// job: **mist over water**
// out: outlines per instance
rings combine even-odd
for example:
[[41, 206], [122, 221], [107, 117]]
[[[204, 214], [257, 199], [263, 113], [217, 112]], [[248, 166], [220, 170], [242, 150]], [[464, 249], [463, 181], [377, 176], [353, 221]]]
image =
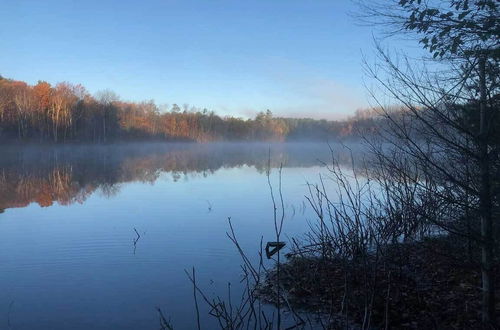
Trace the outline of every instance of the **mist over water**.
[[[227, 295], [227, 282], [233, 283], [233, 294], [237, 297], [240, 274], [240, 257], [225, 234], [228, 229], [227, 217], [231, 217], [242, 246], [255, 258], [261, 237], [264, 242], [273, 238], [272, 205], [267, 184], [266, 170], [270, 162], [272, 185], [278, 185], [277, 167], [283, 166], [282, 178], [286, 217], [284, 234], [294, 236], [304, 233], [314, 215], [305, 202], [308, 182], [317, 182], [319, 173], [325, 173], [324, 163], [332, 159], [327, 143], [233, 144], [146, 143], [98, 146], [2, 147], [0, 161], [0, 257], [0, 306], [9, 313], [0, 317], [0, 328], [27, 329], [37, 328], [58, 329], [157, 329], [159, 321], [155, 307], [160, 307], [166, 315], [170, 315], [176, 329], [189, 329], [195, 326], [195, 312], [191, 285], [183, 270], [196, 267], [200, 285], [210, 294]], [[349, 168], [351, 151], [363, 155], [354, 142], [349, 150], [333, 144], [336, 159]], [[202, 310], [201, 315], [207, 329], [212, 324], [206, 310]]]

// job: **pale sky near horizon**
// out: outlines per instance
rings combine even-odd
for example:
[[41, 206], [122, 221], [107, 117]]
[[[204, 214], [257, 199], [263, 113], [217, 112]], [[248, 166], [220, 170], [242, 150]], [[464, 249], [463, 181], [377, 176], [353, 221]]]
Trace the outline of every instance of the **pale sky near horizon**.
[[277, 115], [334, 119], [351, 114], [357, 109], [368, 106], [368, 97], [363, 85], [362, 54], [369, 57], [373, 50], [373, 32], [370, 27], [358, 25], [350, 13], [358, 9], [350, 0], [311, 1], [281, 0], [204, 0], [173, 0], [113, 1], [105, 0], [71, 1], [1, 0], [0, 5], [0, 75], [34, 84], [40, 79], [54, 84], [61, 81], [83, 84], [92, 94], [101, 89], [112, 89], [124, 100], [136, 101], [153, 99], [157, 104], [188, 104], [199, 107], [206, 107], [224, 115], [251, 117], [257, 112], [270, 109]]

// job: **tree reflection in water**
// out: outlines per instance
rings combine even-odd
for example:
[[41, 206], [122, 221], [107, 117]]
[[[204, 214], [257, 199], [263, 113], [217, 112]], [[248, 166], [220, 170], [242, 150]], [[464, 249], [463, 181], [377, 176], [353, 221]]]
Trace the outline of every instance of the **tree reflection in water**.
[[[0, 213], [9, 208], [24, 207], [34, 202], [43, 207], [51, 206], [55, 202], [65, 206], [74, 203], [83, 203], [93, 192], [100, 191], [104, 196], [111, 197], [120, 191], [120, 184], [135, 181], [154, 184], [162, 173], [169, 173], [174, 182], [182, 179], [186, 180], [193, 176], [207, 177], [219, 169], [247, 166], [256, 168], [259, 172], [264, 173], [271, 150], [271, 166], [275, 168], [281, 164], [285, 167], [307, 167], [321, 165], [320, 159], [328, 159], [328, 144], [300, 143], [270, 144], [256, 143], [245, 144], [239, 143], [199, 144], [189, 143], [150, 143], [146, 144], [121, 144], [101, 146], [74, 145], [37, 147], [4, 146], [0, 148]], [[340, 155], [347, 160], [349, 155]]]

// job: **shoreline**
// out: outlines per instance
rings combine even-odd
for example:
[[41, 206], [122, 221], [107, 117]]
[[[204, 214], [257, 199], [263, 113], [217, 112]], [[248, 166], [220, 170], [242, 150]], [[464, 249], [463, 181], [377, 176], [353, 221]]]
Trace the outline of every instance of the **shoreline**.
[[[280, 267], [281, 276], [279, 281], [292, 308], [298, 312], [303, 311], [325, 315], [336, 327], [350, 324], [361, 326], [369, 317], [372, 328], [402, 328], [419, 329], [442, 328], [481, 328], [481, 290], [476, 283], [480, 283], [481, 273], [479, 267], [473, 262], [463, 262], [464, 258], [469, 258], [460, 242], [451, 237], [441, 236], [419, 242], [398, 243], [383, 247], [379, 253], [361, 257], [356, 260], [347, 260], [340, 258], [324, 258], [307, 255], [296, 255], [288, 258]], [[276, 304], [276, 268], [266, 275], [264, 283], [257, 288], [259, 298], [267, 303]], [[497, 316], [500, 312], [500, 305], [497, 305]], [[497, 292], [500, 284], [497, 278]], [[498, 263], [495, 268], [500, 271]]]

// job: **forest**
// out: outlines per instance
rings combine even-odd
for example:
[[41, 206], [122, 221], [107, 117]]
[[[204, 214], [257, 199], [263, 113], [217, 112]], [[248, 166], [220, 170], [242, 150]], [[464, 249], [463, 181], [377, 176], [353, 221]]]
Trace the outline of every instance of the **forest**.
[[0, 141], [12, 141], [49, 142], [54, 143], [77, 142], [105, 143], [114, 141], [149, 140], [190, 141], [202, 142], [221, 141], [256, 141], [325, 140], [354, 137], [361, 132], [369, 133], [375, 129], [375, 118], [373, 110], [358, 110], [352, 118], [340, 121], [317, 120], [306, 118], [287, 118], [275, 117], [270, 110], [258, 113], [252, 120], [229, 116], [222, 117], [207, 109], [174, 104], [166, 109], [161, 108], [152, 101], [140, 102], [124, 102], [113, 92], [109, 90], [99, 91], [94, 97], [81, 85], [64, 82], [53, 85], [41, 80], [33, 87], [25, 82], [0, 77]]

